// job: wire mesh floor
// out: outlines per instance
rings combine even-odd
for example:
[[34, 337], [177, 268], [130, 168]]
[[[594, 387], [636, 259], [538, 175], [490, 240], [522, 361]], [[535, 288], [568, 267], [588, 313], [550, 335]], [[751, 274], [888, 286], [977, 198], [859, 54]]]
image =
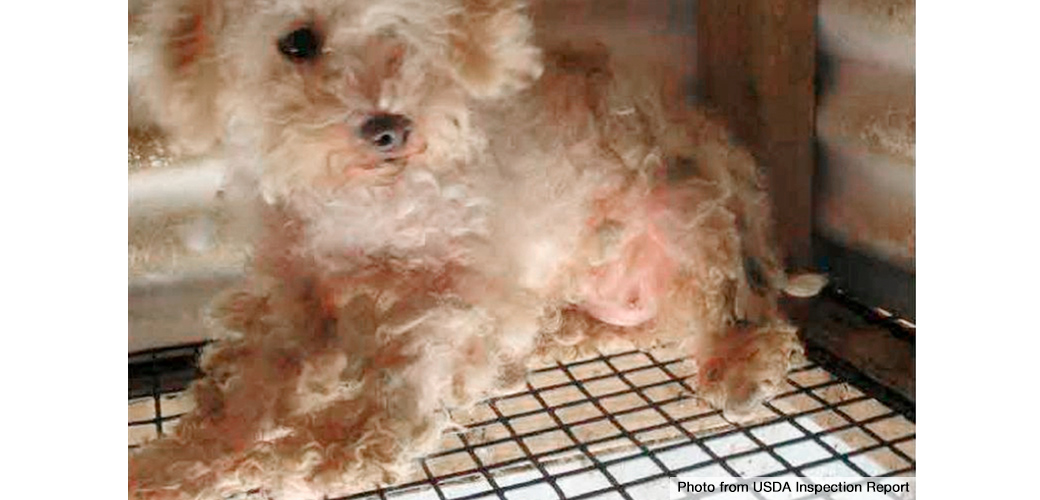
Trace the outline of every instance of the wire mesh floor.
[[[495, 398], [464, 414], [453, 415], [466, 429], [444, 436], [439, 451], [422, 459], [415, 476], [400, 484], [341, 498], [348, 499], [628, 499], [659, 498], [670, 477], [842, 477], [911, 476], [915, 474], [915, 430], [913, 405], [896, 398], [837, 359], [809, 345], [809, 360], [791, 372], [780, 395], [762, 407], [752, 422], [739, 426], [726, 422], [718, 412], [696, 398], [684, 379], [693, 369], [691, 362], [656, 351], [632, 351], [611, 353], [573, 363], [548, 366], [529, 373], [526, 391]], [[131, 449], [167, 430], [193, 405], [183, 391], [196, 374], [194, 363], [201, 346], [196, 345], [138, 353], [129, 358], [129, 439]]]

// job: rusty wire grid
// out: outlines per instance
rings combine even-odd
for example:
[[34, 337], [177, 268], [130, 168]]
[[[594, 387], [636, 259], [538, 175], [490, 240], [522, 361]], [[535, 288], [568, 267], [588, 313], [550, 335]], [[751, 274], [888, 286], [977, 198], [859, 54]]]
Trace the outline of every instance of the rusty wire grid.
[[[570, 363], [545, 366], [529, 373], [525, 390], [491, 399], [464, 414], [453, 414], [466, 428], [444, 436], [439, 450], [421, 459], [415, 475], [402, 483], [348, 496], [343, 499], [550, 499], [630, 499], [651, 498], [669, 477], [915, 476], [915, 404], [868, 378], [850, 364], [809, 343], [806, 361], [791, 371], [779, 395], [761, 408], [752, 422], [737, 426], [724, 420], [719, 412], [696, 398], [685, 377], [692, 373], [692, 363], [667, 351], [631, 351], [608, 353]], [[132, 448], [170, 429], [193, 404], [183, 391], [197, 375], [196, 360], [203, 345], [197, 344], [132, 354], [129, 359], [129, 441]], [[897, 319], [880, 317], [875, 311], [859, 311], [889, 325], [900, 325]], [[912, 333], [900, 337], [911, 346]], [[842, 300], [844, 295], [831, 293], [831, 300]]]

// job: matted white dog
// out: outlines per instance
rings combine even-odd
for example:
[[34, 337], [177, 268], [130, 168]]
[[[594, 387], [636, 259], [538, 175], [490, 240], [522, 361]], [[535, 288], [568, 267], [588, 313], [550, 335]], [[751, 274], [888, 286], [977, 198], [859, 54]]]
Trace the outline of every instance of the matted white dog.
[[152, 117], [184, 151], [221, 150], [232, 168], [230, 193], [253, 200], [261, 227], [247, 284], [223, 294], [212, 310], [225, 338], [208, 349], [202, 364], [206, 375], [191, 388], [198, 408], [183, 418], [175, 433], [152, 443], [130, 457], [130, 493], [132, 498], [214, 498], [259, 488], [272, 498], [313, 498], [397, 478], [434, 445], [450, 423], [443, 408], [465, 406], [522, 382], [528, 363], [540, 356], [568, 357], [620, 340], [640, 346], [672, 342], [698, 362], [697, 393], [733, 419], [744, 416], [775, 392], [800, 348], [795, 330], [778, 312], [777, 296], [786, 281], [771, 236], [770, 202], [753, 159], [700, 113], [663, 98], [661, 83], [651, 69], [623, 64], [601, 45], [587, 41], [540, 46], [525, 8], [514, 0], [164, 0], [149, 14], [143, 40], [148, 72], [135, 85]]

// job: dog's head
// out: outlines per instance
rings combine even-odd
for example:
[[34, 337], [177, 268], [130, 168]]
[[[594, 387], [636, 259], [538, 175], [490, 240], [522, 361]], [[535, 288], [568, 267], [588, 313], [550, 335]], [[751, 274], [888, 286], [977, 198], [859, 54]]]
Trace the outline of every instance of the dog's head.
[[376, 181], [420, 156], [428, 162], [451, 162], [465, 156], [480, 139], [470, 131], [468, 110], [475, 102], [502, 97], [524, 88], [541, 74], [541, 52], [531, 44], [532, 27], [518, 0], [168, 0], [160, 3], [150, 21], [148, 45], [153, 67], [146, 84], [146, 96], [159, 122], [188, 150], [200, 150], [222, 142], [244, 142], [259, 161], [261, 188], [268, 199], [286, 197], [295, 191], [329, 185]]

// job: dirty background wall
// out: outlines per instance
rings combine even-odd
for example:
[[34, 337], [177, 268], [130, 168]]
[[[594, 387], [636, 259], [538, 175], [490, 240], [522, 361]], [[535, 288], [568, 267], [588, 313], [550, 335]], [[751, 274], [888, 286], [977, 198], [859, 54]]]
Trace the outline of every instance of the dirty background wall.
[[914, 0], [820, 0], [818, 23], [819, 34], [818, 99], [816, 130], [819, 152], [816, 175], [814, 221], [817, 235], [815, 253], [817, 262], [829, 268], [840, 283], [868, 303], [885, 307], [912, 319], [915, 312], [914, 288], [916, 223], [915, 214], [915, 8]]

